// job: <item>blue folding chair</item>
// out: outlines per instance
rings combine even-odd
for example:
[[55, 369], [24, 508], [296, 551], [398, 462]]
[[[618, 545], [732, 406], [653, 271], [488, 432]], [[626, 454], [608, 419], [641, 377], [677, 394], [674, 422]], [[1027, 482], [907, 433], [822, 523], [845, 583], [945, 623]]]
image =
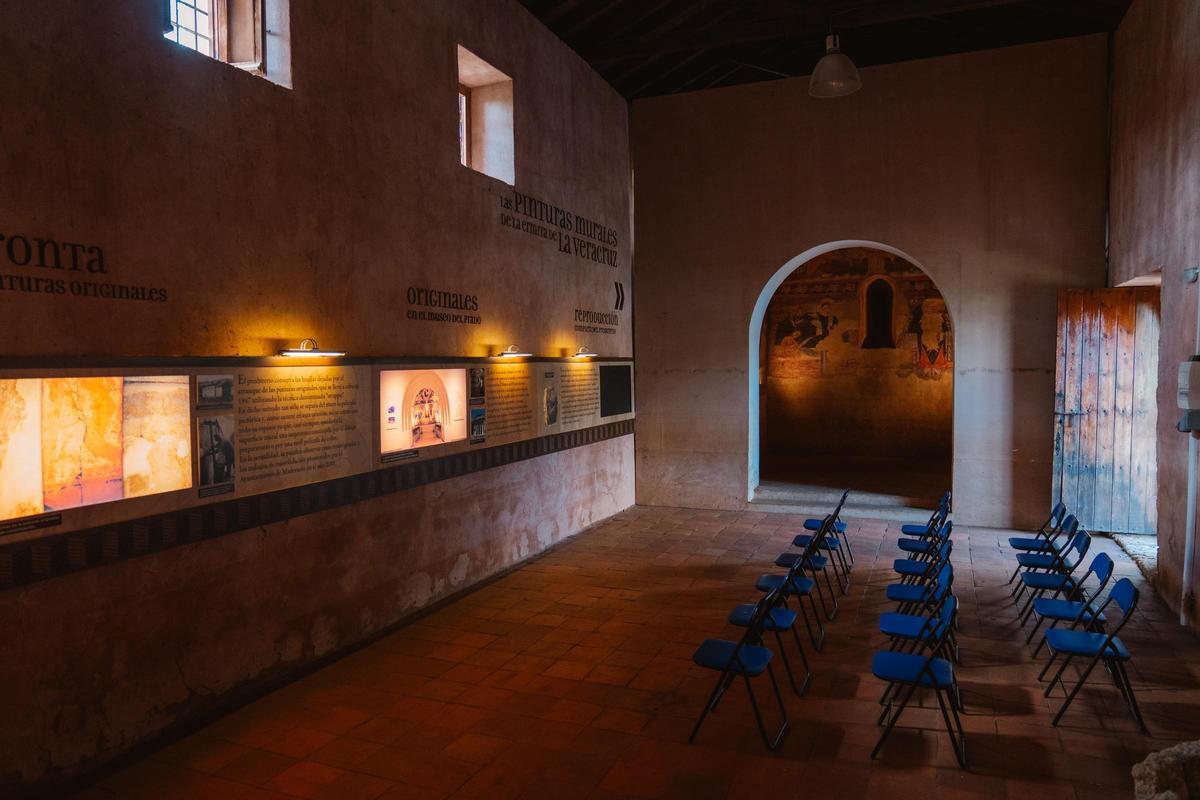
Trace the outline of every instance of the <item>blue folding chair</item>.
[[[692, 743], [708, 714], [715, 709], [722, 696], [739, 676], [744, 680], [759, 731], [768, 749], [773, 750], [778, 747], [788, 729], [788, 720], [781, 693], [771, 665], [773, 652], [762, 645], [762, 635], [767, 618], [777, 601], [776, 592], [768, 592], [755, 606], [741, 639], [736, 642], [722, 639], [708, 639], [694, 652], [693, 661], [700, 667], [719, 672], [716, 684], [690, 734], [688, 742]], [[750, 680], [764, 673], [768, 674], [777, 702], [782, 722], [774, 737], [769, 736]]]
[[[840, 551], [843, 546], [846, 554], [849, 558], [849, 563], [846, 567], [847, 572], [854, 562], [854, 558], [847, 533], [847, 526], [845, 522], [840, 520], [840, 513], [847, 499], [849, 490], [847, 488], [843, 493], [837, 505], [831, 515], [833, 519], [833, 531], [834, 535], [829, 543], [830, 548], [836, 548]], [[824, 522], [824, 518], [810, 518], [805, 521], [803, 528], [808, 531], [819, 531]], [[808, 544], [799, 541], [804, 535], [800, 534], [793, 543], [798, 547], [804, 547]]]
[[[831, 515], [825, 518], [825, 524], [809, 541], [800, 553], [793, 552], [783, 553], [774, 560], [775, 565], [790, 569], [799, 562], [812, 575], [821, 605], [827, 619], [831, 620], [836, 616], [839, 607], [835, 590], [829, 577], [829, 569], [832, 564], [829, 557], [820, 555], [818, 551], [822, 545], [832, 534], [833, 519]], [[816, 580], [818, 571], [823, 575], [830, 594], [830, 602], [826, 602], [824, 591]], [[839, 584], [844, 594], [847, 588], [841, 582], [841, 578], [839, 574]]]
[[901, 578], [901, 583], [908, 583], [919, 582], [936, 573], [942, 564], [948, 561], [953, 549], [953, 539], [947, 538], [940, 543], [933, 559], [924, 554], [916, 558], [902, 559], [894, 559], [893, 564], [893, 569]]
[[[1033, 602], [1035, 626], [1027, 636], [1026, 643], [1030, 642], [1037, 633], [1043, 621], [1050, 620], [1050, 628], [1056, 628], [1060, 622], [1067, 622], [1072, 630], [1082, 624], [1090, 629], [1097, 623], [1104, 623], [1105, 619], [1092, 604], [1099, 598], [1111, 578], [1114, 568], [1113, 560], [1106, 553], [1099, 553], [1093, 559], [1086, 573], [1076, 583], [1076, 591], [1072, 593], [1079, 599], [1040, 597]], [[1094, 590], [1089, 591], [1087, 584], [1089, 577], [1094, 577], [1098, 583]], [[1044, 643], [1044, 638], [1034, 653], [1035, 659]]]
[[[1033, 537], [1010, 537], [1008, 541], [1010, 548], [1019, 551], [1042, 551], [1059, 550], [1055, 542], [1062, 532], [1062, 525], [1067, 513], [1067, 507], [1061, 502], [1057, 502], [1053, 508], [1048, 518], [1036, 532]], [[1010, 578], [1009, 583], [1015, 580], [1017, 571]]]
[[[1039, 680], [1044, 680], [1047, 672], [1060, 655], [1065, 657], [1045, 689], [1044, 696], [1049, 697], [1056, 682], [1062, 686], [1067, 697], [1053, 718], [1053, 725], [1057, 724], [1097, 664], [1102, 662], [1142, 733], [1147, 732], [1125, 665], [1131, 658], [1131, 653], [1117, 635], [1131, 618], [1139, 599], [1139, 592], [1128, 578], [1122, 578], [1115, 584], [1106, 601], [1097, 611], [1098, 616], [1111, 604], [1115, 604], [1123, 613], [1112, 632], [1057, 628], [1048, 629], [1045, 634], [1045, 642], [1050, 652], [1050, 659], [1039, 675]], [[1061, 679], [1066, 668], [1074, 658], [1091, 658], [1076, 684], [1068, 693]]]
[[927, 641], [928, 654], [885, 651], [876, 652], [872, 661], [872, 673], [887, 684], [884, 693], [884, 707], [878, 720], [879, 725], [887, 719], [887, 725], [870, 756], [875, 758], [917, 689], [928, 689], [934, 692], [957, 760], [961, 766], [966, 767], [966, 746], [965, 735], [959, 715], [960, 697], [953, 665], [950, 660], [936, 656], [954, 627], [957, 610], [955, 602], [947, 618], [938, 617], [938, 630], [940, 634], [935, 640]]
[[927, 522], [922, 524], [902, 524], [901, 534], [917, 536], [927, 536], [932, 534], [944, 523], [950, 512], [952, 492], [946, 492], [941, 499]]
[[931, 605], [936, 602], [940, 591], [953, 580], [953, 568], [948, 556], [942, 561], [935, 572], [924, 578], [918, 583], [892, 583], [886, 589], [886, 596], [888, 600], [899, 604], [897, 610], [901, 613], [911, 613], [916, 609]]
[[916, 560], [932, 560], [936, 556], [944, 542], [949, 540], [953, 531], [953, 524], [952, 520], [947, 520], [933, 533], [928, 537], [906, 538], [897, 539], [897, 545], [901, 550], [911, 554]]
[[940, 625], [949, 623], [957, 609], [957, 599], [952, 593], [952, 574], [949, 579], [939, 583], [930, 601], [928, 613], [886, 612], [880, 615], [879, 631], [889, 637], [891, 651], [912, 652], [934, 641], [939, 641], [943, 644], [939, 655], [948, 655], [955, 663], [959, 663], [959, 647], [953, 630], [943, 638]]
[[[780, 655], [792, 689], [798, 695], [803, 695], [807, 689], [813, 675], [796, 627], [798, 614], [785, 604], [780, 591], [767, 595], [774, 598], [775, 605], [768, 610], [762, 624], [763, 631], [774, 633]], [[802, 684], [798, 686], [782, 638], [782, 632], [790, 629], [805, 670], [805, 676]], [[728, 621], [735, 626], [748, 627], [752, 621], [757, 607], [756, 603], [747, 603], [736, 606], [729, 616]]]
[[[785, 574], [765, 574], [760, 576], [754, 586], [760, 592], [779, 592], [783, 604], [787, 608], [787, 599], [793, 596], [797, 597], [797, 606], [804, 621], [815, 650], [820, 651], [823, 646], [825, 633], [813, 594], [815, 588], [824, 606], [824, 598], [815, 579], [804, 574], [804, 569], [812, 564], [810, 559], [802, 556], [811, 556], [815, 551], [818, 540], [814, 540], [794, 562]], [[812, 622], [802, 602], [807, 597], [812, 610]], [[816, 625], [819, 636], [812, 627], [813, 621]]]
[[1048, 594], [1054, 597], [1075, 592], [1079, 583], [1072, 575], [1083, 561], [1090, 547], [1091, 537], [1085, 530], [1078, 530], [1074, 535], [1069, 545], [1060, 553], [1055, 555], [1053, 562], [1046, 571], [1027, 570], [1021, 573], [1021, 589], [1029, 589], [1029, 595], [1019, 614], [1022, 627], [1033, 612], [1032, 605], [1035, 600]]
[[[1019, 551], [1016, 556], [1017, 566], [1014, 575], [1019, 577], [1022, 572], [1032, 570], [1052, 570], [1057, 557], [1061, 557], [1074, 538], [1079, 529], [1079, 520], [1073, 515], [1068, 515], [1060, 521], [1054, 537], [1065, 536], [1066, 540], [1062, 547], [1057, 545], [1048, 550]], [[1024, 584], [1018, 581], [1010, 593], [1015, 598], [1020, 598], [1024, 590]]]

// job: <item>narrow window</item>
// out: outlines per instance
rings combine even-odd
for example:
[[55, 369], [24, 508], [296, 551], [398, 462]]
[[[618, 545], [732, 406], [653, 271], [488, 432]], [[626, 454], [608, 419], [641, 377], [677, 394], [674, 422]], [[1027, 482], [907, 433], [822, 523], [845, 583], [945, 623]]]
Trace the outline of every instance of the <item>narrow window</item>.
[[460, 84], [458, 93], [459, 149], [460, 163], [464, 166], [471, 166], [470, 161], [470, 88]]
[[865, 301], [865, 334], [861, 347], [865, 349], [873, 349], [894, 348], [893, 317], [894, 294], [891, 286], [886, 280], [876, 279], [867, 286]]
[[514, 117], [513, 82], [511, 78], [460, 45], [457, 49], [458, 72], [459, 160], [465, 166], [510, 184], [515, 183], [515, 152], [513, 122]]

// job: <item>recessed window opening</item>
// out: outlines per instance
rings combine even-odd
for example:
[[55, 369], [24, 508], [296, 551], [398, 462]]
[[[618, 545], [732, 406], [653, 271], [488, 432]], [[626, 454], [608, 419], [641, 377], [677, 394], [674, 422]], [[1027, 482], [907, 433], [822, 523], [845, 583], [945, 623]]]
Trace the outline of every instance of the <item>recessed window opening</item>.
[[163, 38], [204, 55], [291, 88], [290, 48], [290, 0], [163, 0]]
[[891, 286], [886, 280], [879, 278], [869, 284], [866, 291], [865, 300], [866, 331], [861, 345], [862, 349], [894, 349], [893, 315], [894, 293]]
[[511, 184], [515, 182], [515, 151], [513, 125], [513, 82], [510, 77], [462, 46], [457, 47], [458, 77], [458, 150], [460, 163], [477, 171]]

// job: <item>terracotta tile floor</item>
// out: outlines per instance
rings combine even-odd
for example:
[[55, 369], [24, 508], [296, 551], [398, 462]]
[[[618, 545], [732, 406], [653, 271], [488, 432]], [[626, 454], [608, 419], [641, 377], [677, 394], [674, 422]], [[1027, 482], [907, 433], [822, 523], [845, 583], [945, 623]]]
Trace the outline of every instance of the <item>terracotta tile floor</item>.
[[[1011, 559], [1002, 530], [956, 530], [956, 589], [961, 602], [961, 677], [971, 770], [960, 770], [930, 709], [910, 709], [897, 730], [878, 761], [871, 761], [880, 684], [869, 673], [871, 651], [882, 644], [876, 626], [896, 549], [894, 532], [886, 522], [850, 523], [857, 561], [853, 585], [829, 631], [826, 650], [810, 657], [816, 674], [807, 697], [784, 693], [793, 727], [777, 754], [763, 749], [740, 686], [731, 691], [690, 747], [685, 740], [714, 679], [689, 659], [704, 637], [733, 634], [724, 621], [733, 604], [757, 597], [751, 584], [789, 544], [796, 516], [635, 507], [486, 587], [330, 666], [258, 701], [80, 794], [90, 798], [518, 798], [735, 797], [1102, 798], [1131, 796], [1130, 766], [1153, 750], [1200, 736], [1200, 641], [1180, 629], [1164, 605], [1148, 590], [1125, 639], [1135, 655], [1131, 675], [1152, 733], [1138, 734], [1110, 683], [1095, 679], [1057, 729], [1049, 724], [1056, 701], [1044, 701], [1005, 586]], [[1094, 544], [1116, 558], [1118, 575], [1143, 582], [1132, 562], [1107, 539]]]

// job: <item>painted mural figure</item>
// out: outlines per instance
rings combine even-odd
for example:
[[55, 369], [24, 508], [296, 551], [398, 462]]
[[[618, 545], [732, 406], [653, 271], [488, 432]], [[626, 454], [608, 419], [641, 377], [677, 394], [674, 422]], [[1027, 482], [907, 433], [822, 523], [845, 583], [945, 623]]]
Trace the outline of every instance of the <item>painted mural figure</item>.
[[833, 313], [833, 304], [830, 299], [821, 300], [818, 311], [807, 311], [802, 314], [794, 313], [780, 323], [776, 333], [776, 345], [791, 336], [799, 348], [813, 348], [824, 341], [838, 324], [838, 318]]
[[949, 321], [946, 315], [944, 301], [927, 299], [919, 307], [919, 317], [916, 321], [918, 350], [918, 368], [927, 369], [947, 368], [951, 365], [951, 357], [949, 351]]

